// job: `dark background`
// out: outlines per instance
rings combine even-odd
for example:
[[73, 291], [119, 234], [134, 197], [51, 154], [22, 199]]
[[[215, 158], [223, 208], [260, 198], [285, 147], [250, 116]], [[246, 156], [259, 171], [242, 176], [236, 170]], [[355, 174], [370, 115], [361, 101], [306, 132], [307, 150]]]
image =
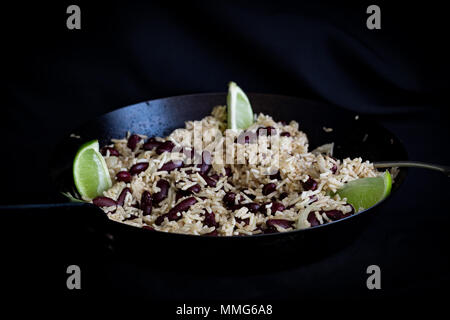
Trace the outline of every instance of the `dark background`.
[[[160, 97], [205, 92], [225, 92], [228, 81], [235, 80], [245, 91], [291, 95], [328, 103], [368, 115], [395, 133], [404, 143], [411, 159], [450, 165], [448, 114], [449, 71], [448, 26], [445, 7], [434, 3], [398, 4], [376, 2], [381, 8], [381, 30], [368, 30], [366, 9], [372, 2], [353, 4], [296, 1], [252, 2], [245, 1], [119, 2], [60, 1], [54, 4], [39, 2], [2, 5], [1, 23], [3, 98], [1, 109], [2, 151], [2, 181], [1, 204], [46, 203], [50, 198], [51, 183], [48, 174], [49, 157], [56, 143], [65, 135], [88, 119], [123, 106]], [[298, 300], [328, 303], [335, 301], [384, 302], [416, 300], [438, 306], [449, 297], [445, 290], [450, 285], [448, 179], [438, 173], [412, 169], [404, 185], [356, 242], [340, 252], [310, 265], [267, 270], [263, 266], [254, 274], [234, 272], [206, 275], [196, 272], [153, 270], [125, 261], [110, 261], [91, 249], [74, 223], [76, 212], [62, 215], [36, 210], [3, 210], [2, 235], [2, 282], [14, 302], [16, 297], [80, 299], [100, 299], [99, 291], [90, 289], [101, 283], [105, 291], [126, 300], [131, 295], [150, 300], [220, 302], [233, 300], [274, 301]], [[84, 290], [74, 293], [65, 289], [65, 268], [70, 264], [82, 264]], [[365, 289], [366, 267], [372, 264], [380, 265], [382, 272], [382, 290], [375, 292]], [[66, 25], [66, 7], [77, 3], [81, 8], [81, 30], [67, 30]], [[159, 311], [173, 314], [173, 307], [161, 305]], [[283, 306], [284, 311], [297, 306]]]

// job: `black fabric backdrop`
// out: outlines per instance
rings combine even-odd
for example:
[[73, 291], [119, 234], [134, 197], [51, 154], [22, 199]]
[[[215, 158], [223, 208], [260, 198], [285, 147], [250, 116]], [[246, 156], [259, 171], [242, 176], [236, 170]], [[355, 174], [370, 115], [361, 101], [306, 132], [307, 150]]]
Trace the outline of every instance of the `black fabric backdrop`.
[[[48, 198], [48, 156], [60, 137], [88, 119], [117, 108], [153, 98], [192, 93], [225, 91], [227, 82], [234, 79], [245, 91], [284, 94], [322, 101], [370, 115], [394, 132], [405, 143], [411, 159], [446, 164], [450, 164], [448, 116], [449, 67], [448, 30], [444, 8], [438, 4], [392, 4], [377, 2], [382, 12], [382, 30], [368, 30], [366, 9], [370, 2], [355, 4], [275, 1], [270, 3], [238, 1], [130, 2], [113, 1], [95, 4], [87, 1], [61, 1], [57, 3], [2, 4], [2, 76], [6, 90], [3, 95], [1, 125], [4, 142], [2, 148], [2, 204], [45, 203]], [[410, 174], [400, 191], [357, 242], [338, 254], [311, 265], [251, 275], [221, 274], [206, 276], [195, 274], [152, 271], [122, 262], [89, 261], [70, 222], [28, 212], [14, 215], [2, 223], [2, 248], [6, 256], [2, 260], [2, 282], [10, 292], [36, 297], [63, 296], [68, 298], [88, 296], [89, 290], [74, 293], [65, 290], [65, 266], [81, 260], [85, 271], [101, 270], [103, 289], [119, 296], [136, 295], [155, 300], [198, 301], [316, 299], [327, 301], [358, 299], [369, 301], [422, 298], [447, 298], [444, 289], [450, 285], [449, 262], [449, 239], [448, 178], [434, 172], [410, 170]], [[374, 292], [365, 288], [365, 268], [371, 264], [379, 264], [383, 271], [382, 290]], [[81, 8], [82, 30], [66, 30], [66, 7], [77, 3]], [[94, 277], [85, 283], [88, 288], [96, 285]], [[168, 307], [162, 313], [172, 314], [174, 310]], [[30, 267], [37, 272], [27, 276]], [[64, 249], [66, 243], [71, 251]]]

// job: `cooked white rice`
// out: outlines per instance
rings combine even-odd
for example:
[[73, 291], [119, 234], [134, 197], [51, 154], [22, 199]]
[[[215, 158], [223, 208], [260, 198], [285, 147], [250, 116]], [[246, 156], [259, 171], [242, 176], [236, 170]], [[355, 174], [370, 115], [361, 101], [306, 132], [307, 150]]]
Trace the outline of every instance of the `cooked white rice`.
[[[113, 186], [104, 192], [104, 196], [115, 200], [126, 186], [131, 189], [122, 206], [102, 207], [110, 219], [138, 227], [150, 227], [159, 231], [199, 235], [216, 234], [220, 236], [249, 235], [267, 232], [282, 232], [311, 226], [311, 219], [315, 218], [316, 223], [323, 224], [332, 220], [325, 212], [338, 209], [344, 215], [352, 214], [352, 207], [337, 196], [332, 197], [328, 195], [340, 188], [347, 182], [356, 179], [381, 175], [371, 163], [360, 158], [337, 160], [325, 153], [333, 146], [328, 145], [313, 152], [308, 151], [308, 140], [306, 134], [298, 130], [298, 122], [292, 121], [288, 124], [276, 122], [269, 116], [260, 114], [248, 131], [254, 131], [261, 127], [272, 127], [276, 129], [278, 141], [274, 141], [269, 137], [260, 137], [257, 144], [240, 144], [233, 140], [239, 133], [226, 129], [226, 107], [215, 107], [211, 115], [199, 121], [187, 121], [185, 128], [175, 130], [167, 138], [155, 138], [159, 141], [171, 141], [177, 146], [194, 146], [195, 151], [201, 149], [215, 151], [207, 147], [212, 141], [224, 149], [213, 153], [213, 164], [209, 175], [215, 174], [220, 175], [215, 187], [208, 187], [204, 178], [198, 173], [195, 165], [187, 166], [170, 172], [158, 171], [165, 162], [175, 159], [186, 159], [182, 153], [166, 152], [159, 155], [153, 150], [145, 151], [142, 147], [147, 137], [143, 135], [134, 152], [127, 145], [127, 138], [112, 141], [111, 146], [119, 152], [121, 156], [112, 156], [109, 151], [104, 155], [111, 177], [116, 177], [118, 172], [129, 170], [132, 165], [141, 162], [148, 162], [149, 166], [145, 171], [133, 176], [130, 183], [120, 182], [113, 178]], [[161, 179], [167, 180], [170, 184], [167, 198], [153, 206], [151, 214], [146, 216], [138, 205], [145, 190], [153, 195], [160, 191], [156, 183]], [[155, 222], [158, 217], [165, 214], [178, 203], [192, 196], [198, 201], [186, 211], [179, 214], [178, 219], [170, 221], [167, 217], [159, 225]], [[229, 210], [224, 203], [223, 198], [228, 191], [241, 196], [240, 205]], [[265, 142], [272, 146], [276, 146], [280, 149], [265, 151], [262, 157], [254, 156], [259, 144]], [[249, 211], [244, 205], [252, 202], [267, 207], [255, 213]], [[216, 226], [205, 225], [205, 211], [214, 213]], [[313, 190], [304, 190], [303, 182], [311, 178], [317, 182], [317, 188]], [[263, 186], [269, 183], [276, 183], [276, 189], [268, 195], [263, 194]], [[200, 192], [186, 196], [186, 190], [197, 183], [201, 186]], [[287, 209], [272, 213], [271, 208], [274, 199]], [[282, 219], [290, 222], [286, 224], [272, 224], [268, 229], [267, 220]], [[180, 190], [185, 191], [184, 196], [176, 201], [176, 193]], [[275, 173], [278, 165], [279, 175], [278, 179], [266, 173]], [[231, 168], [231, 176], [227, 177], [224, 172], [226, 167]], [[194, 134], [200, 135], [203, 141], [194, 141]], [[223, 156], [223, 162], [219, 158], [219, 154]], [[279, 136], [283, 131], [285, 136]]]

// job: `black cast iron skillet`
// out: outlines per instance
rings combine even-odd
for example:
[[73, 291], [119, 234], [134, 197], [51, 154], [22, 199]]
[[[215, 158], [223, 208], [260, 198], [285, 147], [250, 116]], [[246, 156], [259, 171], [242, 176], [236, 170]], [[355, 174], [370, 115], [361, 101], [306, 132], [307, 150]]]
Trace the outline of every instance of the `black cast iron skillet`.
[[[145, 252], [171, 256], [175, 249], [180, 260], [183, 255], [191, 258], [208, 256], [221, 260], [226, 260], [232, 257], [265, 259], [269, 256], [291, 256], [295, 254], [307, 260], [328, 254], [353, 241], [374, 213], [382, 209], [384, 203], [396, 195], [392, 195], [384, 201], [369, 209], [342, 220], [303, 230], [282, 233], [247, 236], [223, 237], [210, 237], [164, 233], [136, 228], [109, 220], [101, 210], [89, 204], [66, 204], [70, 206], [85, 206], [87, 214], [80, 215], [79, 219], [86, 219], [86, 225], [97, 235], [104, 240], [106, 245], [117, 253], [140, 257], [145, 256]], [[209, 114], [213, 106], [226, 104], [226, 93], [212, 93], [172, 97], [148, 101], [119, 109], [99, 117], [72, 131], [82, 139], [66, 137], [56, 149], [52, 162], [52, 177], [55, 184], [55, 202], [66, 201], [59, 192], [73, 190], [72, 171], [72, 161], [77, 149], [82, 143], [97, 138], [101, 146], [110, 143], [110, 138], [123, 138], [128, 131], [149, 136], [165, 136], [175, 129], [184, 126], [184, 121], [200, 119]], [[341, 159], [347, 157], [360, 157], [372, 161], [407, 159], [407, 154], [401, 142], [391, 132], [361, 116], [355, 120], [355, 114], [337, 107], [285, 96], [260, 94], [248, 94], [255, 113], [261, 112], [270, 115], [277, 121], [297, 120], [301, 130], [307, 134], [312, 149], [325, 143], [335, 142], [335, 157]], [[393, 193], [398, 189], [406, 175], [406, 169], [401, 169], [393, 186]], [[333, 128], [332, 132], [326, 133], [322, 127]]]

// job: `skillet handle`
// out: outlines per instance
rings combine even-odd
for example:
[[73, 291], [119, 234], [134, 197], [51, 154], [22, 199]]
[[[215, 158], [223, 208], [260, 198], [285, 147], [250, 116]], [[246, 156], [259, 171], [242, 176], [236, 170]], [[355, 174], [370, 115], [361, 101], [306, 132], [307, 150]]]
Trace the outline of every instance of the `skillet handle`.
[[407, 167], [422, 168], [439, 171], [450, 177], [450, 167], [448, 166], [432, 164], [422, 162], [412, 161], [387, 161], [385, 162], [375, 162], [374, 165], [375, 168], [379, 168], [400, 167]]
[[49, 209], [47, 210], [56, 209], [72, 208], [85, 207], [92, 207], [92, 204], [88, 203], [80, 202], [69, 202], [65, 203], [61, 203], [43, 204], [30, 204], [8, 205], [0, 205], [0, 210], [24, 210], [31, 209], [29, 210], [36, 209]]
[[38, 270], [43, 270], [41, 274], [47, 275], [44, 279], [58, 279], [58, 287], [65, 284], [66, 278], [60, 280], [55, 275], [61, 273], [64, 277], [67, 266], [73, 264], [82, 265], [88, 261], [96, 261], [105, 257], [109, 254], [110, 241], [103, 230], [108, 219], [97, 206], [87, 203], [57, 203], [51, 204], [0, 205], [0, 216], [2, 220], [0, 227], [0, 240], [2, 244], [2, 257], [5, 261], [22, 262], [27, 265], [32, 261], [36, 261]]
[[54, 225], [57, 225], [59, 219], [61, 224], [67, 223], [76, 224], [82, 221], [88, 221], [92, 222], [96, 219], [104, 219], [106, 215], [99, 214], [99, 208], [89, 203], [75, 203], [70, 203], [38, 204], [6, 205], [0, 205], [0, 215], [2, 219], [2, 225], [21, 225], [36, 224], [36, 226], [41, 226], [47, 222]]

